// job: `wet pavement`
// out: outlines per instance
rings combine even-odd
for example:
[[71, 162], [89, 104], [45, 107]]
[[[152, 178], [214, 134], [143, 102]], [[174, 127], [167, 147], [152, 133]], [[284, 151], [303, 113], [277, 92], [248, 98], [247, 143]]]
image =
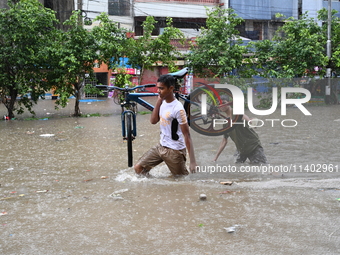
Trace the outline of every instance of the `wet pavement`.
[[[77, 118], [69, 117], [73, 112], [73, 102], [60, 111], [55, 111], [52, 100], [41, 101], [36, 108], [38, 120], [28, 120], [30, 114], [25, 114], [16, 120], [0, 121], [1, 160], [0, 173], [0, 254], [7, 254], [323, 254], [340, 254], [340, 248], [340, 168], [339, 146], [340, 106], [309, 106], [312, 117], [304, 116], [297, 108], [289, 108], [287, 115], [283, 118], [279, 112], [262, 119], [294, 119], [299, 123], [295, 128], [287, 128], [279, 125], [272, 127], [269, 122], [255, 130], [259, 135], [270, 165], [266, 168], [255, 169], [247, 163], [240, 165], [233, 164], [235, 148], [231, 141], [216, 163], [211, 161], [218, 147], [221, 137], [207, 137], [191, 131], [197, 159], [201, 172], [181, 178], [174, 178], [163, 163], [151, 171], [151, 178], [139, 178], [127, 164], [126, 144], [121, 139], [119, 107], [108, 98], [102, 101], [82, 102], [80, 106], [83, 114], [101, 113], [99, 117]], [[133, 144], [135, 160], [159, 140], [159, 126], [149, 124], [149, 114], [138, 116], [137, 138]], [[1, 116], [6, 114], [4, 107], [0, 105]], [[200, 200], [200, 194], [206, 194], [206, 200]], [[228, 168], [235, 171], [227, 172]]]

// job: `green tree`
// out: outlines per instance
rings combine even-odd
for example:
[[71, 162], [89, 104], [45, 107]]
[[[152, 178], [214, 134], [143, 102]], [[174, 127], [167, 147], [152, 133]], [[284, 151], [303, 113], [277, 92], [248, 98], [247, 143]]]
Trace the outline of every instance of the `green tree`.
[[54, 81], [55, 87], [55, 93], [60, 95], [56, 102], [56, 106], [66, 106], [70, 96], [74, 96], [75, 98], [74, 116], [81, 116], [79, 102], [83, 88], [85, 87], [85, 75], [87, 74], [91, 77], [93, 73], [94, 62], [100, 58], [98, 41], [93, 33], [84, 28], [79, 18], [80, 12], [76, 10], [71, 16], [69, 20], [65, 21], [64, 24], [67, 25], [67, 30], [62, 33], [60, 43], [53, 51], [54, 61], [54, 72], [50, 74], [49, 80]]
[[36, 0], [26, 0], [15, 3], [8, 2], [9, 9], [0, 9], [0, 95], [1, 101], [7, 109], [9, 118], [13, 118], [15, 110], [20, 115], [26, 107], [33, 115], [32, 105], [50, 88], [50, 84], [46, 79], [46, 74], [51, 68], [49, 61], [50, 58], [49, 51], [52, 48], [58, 33], [54, 26], [57, 22], [54, 12], [45, 8]]
[[100, 22], [99, 26], [94, 27], [92, 31], [95, 35], [99, 43], [100, 51], [99, 64], [104, 63], [108, 65], [109, 69], [115, 70], [116, 68], [117, 73], [115, 81], [115, 85], [122, 88], [125, 84], [129, 84], [129, 79], [131, 76], [126, 73], [124, 68], [119, 68], [119, 62], [120, 58], [125, 56], [128, 49], [127, 45], [128, 43], [128, 39], [126, 35], [127, 30], [119, 27], [118, 23], [110, 20], [107, 14], [102, 13], [94, 20], [99, 20]]
[[52, 64], [55, 68], [53, 73], [50, 73], [49, 79], [55, 83], [55, 93], [60, 95], [56, 102], [57, 106], [66, 106], [70, 96], [75, 96], [75, 101], [74, 116], [80, 116], [81, 114], [79, 103], [84, 89], [89, 91], [89, 87], [85, 87], [85, 76], [93, 77], [93, 70], [95, 63], [98, 64], [106, 63], [111, 69], [117, 65], [117, 61], [124, 51], [126, 38], [124, 30], [119, 28], [117, 23], [110, 20], [107, 14], [101, 14], [95, 20], [101, 23], [90, 31], [84, 28], [80, 17], [81, 13], [79, 11], [75, 11], [70, 18], [64, 23], [68, 29], [62, 33], [60, 40], [61, 43], [53, 49], [53, 54], [55, 62]]
[[[325, 53], [326, 38], [324, 33], [316, 20], [307, 16], [308, 12], [296, 19], [291, 17], [287, 19], [284, 24], [277, 32], [272, 41], [266, 40], [255, 42], [251, 42], [248, 47], [253, 49], [253, 55], [247, 60], [248, 64], [248, 74], [257, 75], [267, 78], [267, 85], [270, 91], [272, 86], [281, 87], [292, 86], [300, 86], [300, 79], [291, 79], [307, 76], [311, 77], [323, 75], [326, 71], [325, 69], [328, 59]], [[269, 96], [264, 94], [260, 94], [260, 105], [264, 107], [270, 106], [272, 102], [271, 92]], [[291, 94], [290, 97], [296, 97], [301, 96], [298, 94]], [[279, 13], [277, 17], [283, 17]], [[315, 67], [319, 67], [316, 72]], [[277, 91], [280, 95], [280, 90]]]
[[309, 75], [313, 76], [313, 71], [315, 66], [324, 67], [327, 62], [327, 57], [325, 54], [325, 46], [326, 40], [325, 35], [315, 19], [309, 18], [307, 12], [298, 19], [292, 18], [288, 18], [283, 26], [278, 31], [278, 32], [272, 41], [265, 40], [251, 43], [249, 47], [254, 47], [254, 55], [249, 59], [249, 63], [255, 64], [256, 69], [254, 69], [255, 72], [264, 77], [288, 78], [301, 77], [305, 75]]
[[107, 64], [110, 69], [114, 69], [118, 66], [119, 62], [119, 58], [124, 56], [127, 52], [127, 48], [128, 39], [126, 36], [127, 31], [123, 28], [119, 28], [118, 23], [113, 21], [109, 19], [108, 14], [103, 13], [96, 17], [95, 21], [100, 21], [100, 24], [92, 29], [92, 32], [95, 36], [98, 43], [100, 52], [99, 57], [99, 64], [103, 63]]
[[229, 76], [232, 70], [238, 68], [242, 63], [243, 55], [245, 52], [245, 48], [241, 46], [242, 40], [239, 39], [238, 32], [235, 27], [243, 21], [243, 20], [234, 13], [232, 9], [223, 9], [220, 7], [216, 7], [208, 11], [207, 9], [207, 15], [206, 28], [201, 28], [201, 35], [196, 38], [196, 45], [191, 46], [191, 54], [188, 55], [189, 66], [193, 68], [194, 73], [198, 76], [203, 77], [222, 77]]
[[166, 25], [162, 34], [156, 37], [152, 37], [152, 32], [154, 29], [157, 22], [152, 16], [148, 16], [143, 24], [143, 35], [137, 39], [129, 38], [127, 46], [126, 55], [129, 59], [129, 63], [135, 68], [141, 69], [140, 79], [139, 83], [141, 84], [144, 70], [151, 69], [154, 65], [158, 65], [169, 66], [170, 70], [174, 65], [174, 61], [178, 59], [181, 55], [176, 46], [171, 44], [171, 40], [178, 39], [181, 43], [184, 38], [184, 34], [177, 28], [173, 27], [171, 18], [167, 18]]

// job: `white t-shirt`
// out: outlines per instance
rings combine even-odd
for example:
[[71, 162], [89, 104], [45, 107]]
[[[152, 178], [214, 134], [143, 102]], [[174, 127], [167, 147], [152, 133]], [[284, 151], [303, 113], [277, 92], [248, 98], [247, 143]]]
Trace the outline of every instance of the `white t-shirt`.
[[160, 139], [160, 143], [161, 145], [172, 149], [179, 150], [186, 148], [185, 142], [180, 128], [178, 125], [177, 135], [178, 133], [179, 139], [173, 141], [171, 133], [171, 124], [173, 119], [177, 119], [179, 125], [187, 123], [187, 118], [182, 104], [176, 99], [169, 103], [165, 101], [162, 102], [159, 113], [160, 121], [160, 132], [161, 130]]

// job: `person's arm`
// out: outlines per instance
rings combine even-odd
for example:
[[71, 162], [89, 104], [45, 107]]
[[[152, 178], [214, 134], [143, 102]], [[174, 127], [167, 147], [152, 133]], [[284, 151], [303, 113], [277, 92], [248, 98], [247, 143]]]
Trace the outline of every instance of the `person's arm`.
[[159, 113], [160, 107], [161, 105], [163, 100], [159, 97], [158, 98], [158, 99], [154, 108], [151, 115], [150, 120], [151, 124], [157, 124], [160, 119]]
[[249, 124], [247, 125], [251, 126], [249, 127], [254, 129], [257, 128], [258, 119], [256, 118], [250, 118], [246, 115], [244, 113], [243, 117], [243, 121], [244, 120]]
[[244, 114], [242, 119], [247, 121], [247, 122], [251, 120], [248, 116]]
[[189, 154], [190, 166], [190, 172], [193, 173], [194, 173], [197, 165], [196, 162], [193, 145], [191, 137], [188, 123], [186, 123], [180, 125], [181, 130], [184, 137], [185, 142], [187, 150]]
[[228, 141], [226, 137], [225, 139], [224, 135], [223, 138], [221, 142], [220, 146], [216, 155], [213, 161], [215, 162], [215, 160], [216, 162], [221, 153], [225, 148], [227, 144]]

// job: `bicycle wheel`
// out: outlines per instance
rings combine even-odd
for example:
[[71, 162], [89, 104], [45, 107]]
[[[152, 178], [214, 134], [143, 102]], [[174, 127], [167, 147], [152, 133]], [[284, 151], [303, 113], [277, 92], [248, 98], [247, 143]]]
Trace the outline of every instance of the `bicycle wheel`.
[[[190, 103], [185, 102], [184, 107], [187, 113], [188, 118], [190, 127], [195, 131], [201, 134], [209, 136], [218, 136], [231, 131], [236, 127], [231, 123], [241, 122], [243, 115], [234, 115], [230, 119], [226, 114], [226, 113], [220, 110], [218, 106], [221, 105], [221, 99], [232, 103], [232, 94], [229, 89], [221, 88], [215, 88], [213, 91], [206, 86], [202, 86], [194, 90], [189, 96]], [[202, 96], [204, 93], [206, 96], [206, 115], [202, 115]]]
[[131, 167], [133, 164], [133, 159], [132, 142], [133, 138], [132, 133], [132, 117], [131, 113], [128, 113], [124, 116], [126, 116], [126, 138], [127, 142], [128, 158], [128, 167]]
[[121, 105], [122, 102], [124, 97], [122, 93], [116, 90], [114, 90], [114, 92], [113, 97], [112, 97], [115, 104], [120, 105]]

